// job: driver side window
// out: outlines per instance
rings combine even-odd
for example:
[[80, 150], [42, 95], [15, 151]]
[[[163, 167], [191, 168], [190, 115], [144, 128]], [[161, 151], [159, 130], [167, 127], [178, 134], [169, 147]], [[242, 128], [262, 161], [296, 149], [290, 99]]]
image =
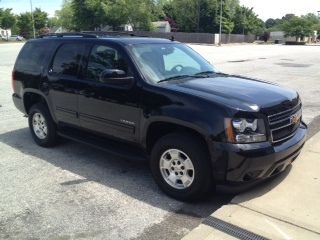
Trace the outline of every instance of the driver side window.
[[102, 73], [106, 70], [123, 70], [126, 74], [126, 76], [132, 76], [132, 72], [127, 61], [118, 50], [114, 49], [114, 48], [102, 45], [95, 45], [92, 49], [89, 57], [88, 62], [86, 78], [94, 81], [103, 82], [102, 77], [101, 79]]
[[169, 72], [170, 71], [175, 67], [181, 66], [184, 68], [191, 68], [196, 69], [200, 71], [201, 69], [200, 65], [188, 55], [184, 52], [177, 48], [174, 48], [174, 52], [173, 50], [170, 54], [164, 55], [163, 56], [165, 68], [165, 70]]

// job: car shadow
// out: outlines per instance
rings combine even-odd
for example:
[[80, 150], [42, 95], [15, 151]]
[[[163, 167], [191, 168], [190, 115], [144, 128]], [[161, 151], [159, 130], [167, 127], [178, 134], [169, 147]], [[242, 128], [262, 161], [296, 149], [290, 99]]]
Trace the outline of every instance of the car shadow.
[[130, 161], [114, 156], [112, 156], [105, 152], [86, 145], [71, 141], [62, 139], [61, 144], [53, 148], [43, 148], [36, 145], [31, 136], [28, 128], [20, 129], [0, 134], [0, 142], [18, 150], [24, 154], [32, 156], [47, 162], [61, 169], [66, 170], [80, 176], [72, 180], [58, 183], [62, 186], [66, 187], [87, 182], [95, 182], [117, 190], [129, 196], [153, 206], [177, 214], [191, 216], [200, 220], [208, 216], [223, 205], [228, 203], [234, 195], [223, 193], [215, 194], [213, 189], [213, 194], [203, 201], [188, 203], [180, 202], [169, 197], [160, 191], [152, 178], [147, 162]]
[[289, 165], [284, 171], [258, 184], [250, 189], [243, 191], [234, 199], [233, 199], [232, 203], [239, 204], [249, 201], [253, 199], [258, 198], [266, 194], [271, 191], [284, 181], [289, 174], [290, 174], [292, 167], [292, 165]]

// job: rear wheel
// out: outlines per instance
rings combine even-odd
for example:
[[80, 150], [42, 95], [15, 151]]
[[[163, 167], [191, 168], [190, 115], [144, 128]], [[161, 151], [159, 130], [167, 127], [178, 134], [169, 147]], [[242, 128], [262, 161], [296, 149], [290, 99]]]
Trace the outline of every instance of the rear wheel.
[[206, 149], [196, 136], [186, 133], [172, 133], [163, 137], [157, 142], [152, 150], [150, 162], [151, 171], [156, 182], [163, 191], [169, 195], [179, 200], [188, 201], [202, 198], [212, 190], [212, 180], [211, 167], [209, 163], [208, 156]]
[[29, 115], [28, 119], [29, 125], [30, 130], [33, 138], [37, 144], [43, 147], [48, 147], [56, 145], [58, 138], [56, 130], [56, 126], [47, 108], [44, 104], [40, 103], [36, 103], [38, 104], [33, 105], [30, 110], [28, 115]]

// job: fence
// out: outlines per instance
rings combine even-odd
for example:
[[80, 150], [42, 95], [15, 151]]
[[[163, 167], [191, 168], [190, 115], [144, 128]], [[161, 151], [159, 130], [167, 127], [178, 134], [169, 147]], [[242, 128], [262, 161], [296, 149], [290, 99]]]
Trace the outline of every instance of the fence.
[[156, 32], [136, 31], [138, 32], [134, 32], [134, 34], [139, 35], [151, 37], [162, 38], [171, 39], [173, 36], [174, 40], [186, 43], [197, 43], [214, 44], [215, 35], [214, 34], [206, 33], [190, 33], [178, 32], [174, 32], [164, 33]]
[[[102, 32], [108, 35], [116, 35], [131, 34], [139, 36], [143, 36], [157, 38], [162, 38], [171, 39], [172, 37], [177, 41], [187, 43], [213, 44], [219, 44], [219, 34], [205, 33], [197, 33], [175, 32], [169, 32], [167, 33], [159, 32], [137, 31], [131, 32]], [[244, 42], [250, 43], [254, 42], [256, 36], [252, 35], [230, 34], [221, 34], [221, 44], [234, 43], [246, 43]]]
[[[222, 34], [221, 37], [221, 41], [223, 44], [232, 43], [251, 43], [255, 41], [255, 37], [254, 35], [250, 35], [232, 34]], [[220, 35], [218, 34], [217, 34], [218, 36]]]

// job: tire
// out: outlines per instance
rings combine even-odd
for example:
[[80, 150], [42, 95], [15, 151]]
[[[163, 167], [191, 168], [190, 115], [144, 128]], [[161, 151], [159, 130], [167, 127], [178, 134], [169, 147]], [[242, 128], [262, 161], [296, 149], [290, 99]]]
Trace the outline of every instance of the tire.
[[[198, 200], [203, 198], [211, 193], [213, 189], [213, 181], [211, 167], [207, 150], [197, 136], [186, 133], [171, 133], [159, 139], [151, 151], [150, 166], [153, 177], [160, 189], [173, 198], [184, 201], [189, 201]], [[193, 168], [193, 174], [191, 169]]]
[[53, 120], [50, 113], [49, 113], [48, 109], [44, 104], [40, 103], [35, 103], [31, 108], [28, 115], [28, 121], [31, 134], [34, 140], [39, 146], [46, 147], [51, 147], [56, 145], [58, 141], [58, 138], [56, 129], [56, 125]]

